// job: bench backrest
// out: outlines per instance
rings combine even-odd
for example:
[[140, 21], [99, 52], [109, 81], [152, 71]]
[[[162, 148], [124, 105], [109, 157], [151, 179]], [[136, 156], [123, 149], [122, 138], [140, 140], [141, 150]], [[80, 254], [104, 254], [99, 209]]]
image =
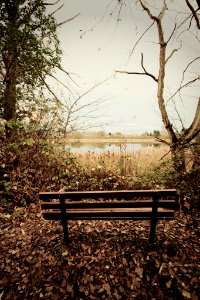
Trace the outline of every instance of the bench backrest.
[[[165, 207], [173, 209], [176, 209], [177, 205], [176, 201], [177, 197], [177, 193], [175, 189], [165, 190], [131, 190], [109, 191], [84, 191], [62, 192], [42, 192], [39, 194], [40, 200], [45, 201], [41, 203], [42, 209], [59, 209], [64, 206], [66, 209], [69, 208], [115, 208], [117, 207], [124, 208], [131, 207], [129, 208], [153, 207], [154, 205], [158, 207]], [[60, 200], [56, 203], [52, 202], [45, 202], [54, 199]], [[108, 201], [96, 201], [92, 202], [88, 200], [97, 200], [100, 199], [105, 199]], [[123, 201], [117, 201], [115, 200], [125, 200]], [[110, 201], [111, 199], [116, 201]], [[138, 199], [143, 199], [139, 201]]]

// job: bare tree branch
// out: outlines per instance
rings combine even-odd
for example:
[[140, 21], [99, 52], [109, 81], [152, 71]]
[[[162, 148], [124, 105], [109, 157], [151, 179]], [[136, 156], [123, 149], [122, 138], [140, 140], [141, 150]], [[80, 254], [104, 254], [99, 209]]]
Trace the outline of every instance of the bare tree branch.
[[181, 85], [177, 91], [166, 101], [168, 102], [170, 100], [178, 93], [184, 88], [190, 85], [198, 80], [200, 80], [200, 75], [195, 78], [187, 82], [183, 85]]
[[166, 60], [165, 61], [166, 65], [167, 63], [171, 58], [174, 54], [176, 52], [180, 50], [182, 46], [182, 44], [180, 44], [180, 47], [175, 49], [173, 49], [173, 50]]
[[75, 106], [81, 98], [82, 98], [90, 92], [96, 88], [100, 85], [107, 81], [114, 76], [111, 76], [102, 81], [96, 84], [89, 89], [81, 95], [74, 101], [73, 106]]
[[158, 137], [155, 139], [160, 142], [164, 143], [169, 146], [171, 144], [169, 142], [165, 140]]
[[141, 65], [146, 75], [151, 77], [152, 78], [157, 82], [158, 82], [158, 80], [155, 76], [148, 72], [146, 70], [143, 63], [143, 53], [141, 53]]
[[159, 15], [159, 17], [158, 17], [160, 21], [161, 21], [164, 16], [165, 12], [167, 9], [166, 1], [164, 0], [164, 4], [162, 10]]
[[60, 106], [64, 106], [64, 105], [59, 99], [50, 87], [46, 82], [42, 76], [40, 76], [41, 79], [48, 90], [53, 96], [55, 98], [57, 102]]
[[57, 8], [59, 9], [57, 9], [50, 14], [50, 16], [52, 16], [60, 10], [64, 5], [63, 3], [60, 7]]
[[57, 66], [58, 69], [65, 73], [76, 86], [79, 87], [79, 85], [72, 79], [71, 74], [75, 74], [76, 73], [71, 73], [70, 71], [70, 73], [64, 69], [60, 66]]
[[171, 39], [173, 36], [176, 30], [176, 25], [177, 27], [176, 23], [171, 34], [168, 39], [166, 43], [168, 44]]
[[57, 27], [59, 27], [68, 22], [69, 22], [73, 20], [81, 14], [79, 12], [78, 14], [69, 19], [57, 24]]
[[142, 0], [140, 0], [140, 3], [142, 7], [147, 13], [151, 19], [155, 20], [157, 22], [159, 18], [153, 15], [152, 14], [147, 6], [146, 7]]
[[190, 0], [186, 0], [186, 3], [189, 8], [191, 11], [192, 12], [192, 16], [193, 16], [196, 22], [198, 30], [199, 28], [200, 30], [200, 22], [198, 17], [197, 12], [199, 9], [199, 8], [196, 10], [195, 10], [189, 1]]
[[52, 74], [48, 76], [50, 76], [51, 77], [61, 84], [63, 86], [73, 95], [73, 93], [71, 89], [65, 84]]
[[155, 80], [156, 82], [157, 80], [153, 75], [143, 72], [136, 72], [122, 71], [118, 71], [117, 69], [116, 73], [119, 73], [131, 75], [142, 75], [149, 76]]
[[143, 37], [154, 24], [155, 22], [154, 20], [149, 27], [144, 31], [135, 44], [132, 49], [130, 54], [129, 55], [129, 60], [134, 51], [136, 47], [140, 41]]
[[52, 3], [44, 3], [44, 5], [55, 5], [61, 1], [62, 0], [57, 0], [56, 2]]
[[120, 71], [116, 71], [116, 73], [124, 73], [130, 75], [145, 75], [151, 77], [154, 81], [158, 82], [158, 79], [152, 74], [146, 71], [146, 70], [143, 63], [143, 53], [141, 53], [141, 65], [144, 71], [145, 72], [136, 72]]
[[200, 57], [197, 57], [190, 62], [188, 64], [185, 68], [183, 72], [182, 81], [181, 79], [181, 84], [180, 84], [181, 86], [184, 80], [185, 74], [188, 69], [196, 60], [200, 59]]

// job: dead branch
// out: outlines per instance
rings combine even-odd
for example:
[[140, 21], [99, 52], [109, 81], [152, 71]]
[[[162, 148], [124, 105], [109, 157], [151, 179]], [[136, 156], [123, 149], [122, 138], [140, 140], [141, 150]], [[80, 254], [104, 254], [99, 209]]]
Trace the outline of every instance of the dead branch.
[[78, 101], [86, 95], [96, 88], [100, 85], [107, 81], [112, 77], [114, 76], [111, 76], [102, 81], [96, 84], [89, 89], [77, 98], [72, 105], [73, 106], [77, 105]]
[[55, 76], [51, 74], [52, 75], [48, 75], [54, 79], [64, 87], [73, 95], [73, 93], [71, 89], [65, 84], [56, 77]]
[[59, 9], [57, 9], [50, 14], [50, 16], [52, 16], [60, 10], [64, 5], [63, 3], [60, 7], [57, 8]]
[[59, 99], [56, 95], [52, 90], [50, 87], [46, 82], [42, 76], [40, 76], [41, 79], [44, 84], [48, 90], [53, 96], [56, 100], [59, 105], [61, 106], [65, 106]]
[[181, 85], [183, 83], [185, 75], [186, 72], [191, 65], [192, 64], [197, 60], [200, 59], [200, 57], [197, 57], [190, 62], [188, 64], [185, 68], [183, 72], [182, 80], [181, 81]]
[[155, 80], [156, 82], [157, 80], [153, 75], [143, 72], [136, 72], [122, 71], [117, 70], [114, 72], [119, 73], [131, 75], [142, 75], [149, 76]]
[[169, 149], [169, 151], [163, 155], [160, 159], [161, 162], [171, 151], [171, 149]]
[[44, 5], [55, 5], [61, 1], [62, 0], [57, 0], [56, 2], [52, 3], [44, 3]]
[[143, 57], [143, 53], [141, 53], [141, 65], [144, 71], [145, 72], [136, 72], [120, 71], [116, 71], [116, 73], [124, 73], [130, 75], [145, 75], [151, 77], [154, 81], [158, 82], [158, 79], [152, 74], [146, 71], [145, 66], [144, 68]]
[[147, 6], [145, 6], [142, 0], [140, 0], [140, 3], [143, 9], [146, 11], [150, 18], [157, 22], [159, 18], [153, 15], [152, 14]]
[[132, 49], [130, 54], [129, 55], [129, 60], [134, 51], [136, 47], [140, 41], [143, 37], [154, 24], [155, 22], [154, 20], [151, 24], [142, 34], [134, 45]]
[[183, 85], [179, 87], [179, 88], [167, 101], [171, 100], [172, 98], [184, 88], [190, 85], [198, 80], [200, 80], [200, 75], [195, 78], [189, 81]]
[[71, 72], [70, 73], [64, 69], [60, 66], [57, 66], [58, 69], [65, 73], [76, 86], [79, 87], [79, 85], [72, 79], [71, 74], [75, 75], [73, 74], [76, 74]]
[[57, 27], [59, 27], [68, 22], [72, 21], [73, 20], [81, 14], [79, 12], [78, 14], [69, 19], [66, 20], [62, 22], [57, 24]]
[[162, 19], [164, 16], [165, 12], [167, 9], [166, 1], [164, 0], [164, 4], [162, 10], [159, 15], [159, 17], [158, 15], [159, 20], [163, 20]]
[[158, 79], [152, 74], [146, 71], [145, 66], [144, 68], [143, 57], [143, 53], [141, 53], [141, 65], [146, 75], [151, 77], [152, 78], [157, 82], [158, 82]]
[[176, 30], [176, 25], [177, 27], [176, 23], [171, 34], [168, 39], [166, 43], [168, 44], [171, 39], [173, 36]]
[[196, 10], [195, 10], [189, 1], [190, 0], [186, 0], [186, 3], [190, 10], [191, 10], [192, 14], [192, 15], [194, 18], [196, 22], [197, 28], [200, 29], [200, 22], [198, 17], [197, 12], [199, 9], [199, 8]]
[[174, 54], [176, 52], [180, 50], [182, 46], [182, 43], [181, 43], [179, 48], [177, 48], [173, 49], [173, 50], [166, 60], [165, 59], [165, 64], [167, 64], [167, 63], [171, 58]]
[[169, 146], [171, 144], [169, 142], [165, 140], [158, 137], [154, 139], [156, 139], [156, 140], [165, 144]]

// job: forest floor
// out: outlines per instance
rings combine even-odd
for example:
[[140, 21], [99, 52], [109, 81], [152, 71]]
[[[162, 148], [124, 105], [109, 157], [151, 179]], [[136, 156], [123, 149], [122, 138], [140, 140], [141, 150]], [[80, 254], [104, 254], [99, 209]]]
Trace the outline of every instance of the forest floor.
[[200, 216], [197, 212], [187, 216], [180, 212], [176, 214], [175, 221], [159, 222], [157, 229], [157, 246], [151, 249], [148, 245], [149, 221], [69, 221], [69, 228], [71, 245], [67, 247], [62, 245], [63, 234], [61, 226], [57, 222], [45, 221], [42, 217], [37, 206], [32, 205], [28, 208], [15, 208], [14, 212], [10, 213], [1, 208], [0, 212], [1, 220], [0, 226], [1, 236], [1, 251], [0, 299], [29, 299], [135, 299], [139, 300], [186, 299], [197, 300], [200, 293], [199, 279], [200, 275], [200, 247], [199, 240], [200, 234], [199, 227]]

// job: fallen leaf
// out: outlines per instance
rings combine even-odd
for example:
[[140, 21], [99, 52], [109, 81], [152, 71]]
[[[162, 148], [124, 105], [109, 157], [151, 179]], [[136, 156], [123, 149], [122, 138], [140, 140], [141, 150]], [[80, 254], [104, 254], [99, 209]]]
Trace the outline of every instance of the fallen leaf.
[[137, 267], [135, 271], [139, 276], [141, 279], [143, 276], [143, 268], [138, 267], [138, 269]]
[[124, 289], [120, 284], [119, 289], [119, 291], [122, 293], [124, 293]]
[[191, 295], [187, 290], [183, 290], [182, 293], [183, 296], [189, 299], [191, 299]]

